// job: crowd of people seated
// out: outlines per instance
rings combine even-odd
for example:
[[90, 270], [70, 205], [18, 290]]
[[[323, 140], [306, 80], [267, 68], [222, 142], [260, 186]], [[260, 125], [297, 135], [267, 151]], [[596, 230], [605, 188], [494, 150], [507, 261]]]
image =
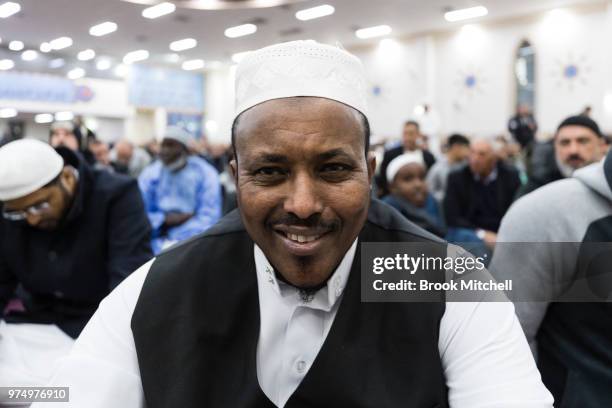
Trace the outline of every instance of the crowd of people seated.
[[[103, 298], [138, 267], [171, 246], [205, 232], [223, 216], [236, 207], [233, 180], [229, 167], [233, 152], [229, 147], [201, 149], [202, 143], [180, 127], [168, 126], [160, 142], [141, 147], [124, 138], [110, 145], [102, 141], [81, 122], [56, 122], [51, 125], [48, 143], [26, 139], [13, 141], [0, 148], [0, 200], [2, 211], [0, 222], [0, 304], [4, 341], [0, 339], [0, 362], [5, 354], [18, 360], [19, 343], [27, 343], [34, 349], [45, 349], [49, 355], [61, 355], [81, 332]], [[595, 121], [585, 115], [570, 116], [560, 123], [552, 139], [543, 143], [534, 138], [538, 127], [530, 113], [522, 106], [508, 126], [512, 138], [472, 138], [455, 132], [443, 142], [441, 157], [436, 157], [424, 147], [418, 122], [411, 120], [404, 124], [400, 143], [386, 149], [376, 171], [373, 195], [431, 234], [487, 254], [499, 279], [512, 275], [508, 262], [517, 255], [496, 250], [497, 243], [538, 239], [582, 241], [591, 221], [607, 216], [612, 197], [608, 184], [610, 174], [601, 169], [577, 172], [590, 164], [600, 165], [608, 150], [608, 142]], [[534, 352], [548, 359], [542, 363], [544, 381], [554, 395], [564, 392], [555, 363], [567, 370], [581, 370], [587, 379], [592, 368], [563, 353], [592, 357], [589, 347], [602, 347], [601, 342], [590, 346], [563, 343], [561, 354], [553, 355], [548, 347], [570, 333], [580, 336], [600, 330], [585, 325], [576, 314], [575, 306], [551, 307], [526, 303], [517, 311]], [[596, 200], [603, 194], [605, 203], [592, 210], [596, 215], [581, 221], [576, 233], [559, 232], [559, 236], [544, 236], [543, 231], [553, 234], [555, 222], [571, 224], [572, 220], [547, 214], [547, 208], [564, 201], [565, 188], [589, 190], [584, 200]], [[10, 375], [16, 385], [46, 382], [52, 371], [47, 359], [40, 359], [37, 366], [25, 361], [12, 361]], [[8, 323], [53, 323], [65, 333], [67, 339], [53, 344], [34, 341], [26, 326]], [[595, 306], [583, 305], [584, 313], [606, 313]], [[592, 393], [601, 393], [606, 381], [591, 384]], [[567, 332], [558, 332], [560, 321], [571, 325]], [[7, 374], [7, 366], [0, 363], [0, 378]], [[596, 239], [611, 240], [612, 235], [600, 234]], [[547, 189], [546, 184], [566, 180]], [[530, 215], [536, 208], [541, 216]]]

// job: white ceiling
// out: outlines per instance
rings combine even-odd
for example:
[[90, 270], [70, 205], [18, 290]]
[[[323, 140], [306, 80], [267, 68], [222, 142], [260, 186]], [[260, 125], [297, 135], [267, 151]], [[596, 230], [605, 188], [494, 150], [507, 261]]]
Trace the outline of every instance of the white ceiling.
[[[138, 49], [148, 49], [151, 54], [150, 62], [161, 63], [164, 55], [171, 53], [167, 45], [174, 40], [190, 37], [199, 40], [196, 48], [180, 53], [183, 59], [200, 58], [228, 62], [233, 53], [249, 50], [277, 42], [308, 38], [330, 43], [338, 41], [348, 48], [364, 43], [353, 35], [356, 28], [384, 24], [392, 26], [394, 36], [399, 36], [454, 27], [442, 18], [446, 8], [461, 8], [482, 4], [488, 8], [490, 14], [481, 21], [488, 21], [526, 14], [566, 5], [604, 2], [604, 0], [320, 0], [294, 0], [289, 5], [266, 8], [216, 10], [201, 10], [181, 7], [187, 0], [176, 1], [179, 6], [176, 12], [153, 20], [142, 18], [141, 11], [148, 6], [122, 0], [10, 0], [22, 4], [21, 13], [0, 21], [0, 48], [0, 59], [10, 55], [18, 63], [17, 69], [48, 71], [46, 67], [49, 56], [30, 62], [19, 61], [18, 54], [5, 48], [10, 40], [22, 40], [28, 48], [37, 49], [42, 42], [67, 35], [75, 41], [72, 47], [59, 51], [59, 55], [75, 61], [76, 53], [87, 48], [93, 48], [99, 56], [109, 56], [119, 62], [125, 53]], [[332, 4], [337, 10], [332, 16], [310, 21], [299, 21], [294, 16], [296, 11], [321, 4]], [[233, 39], [226, 38], [223, 33], [226, 28], [248, 22], [257, 22], [259, 29], [254, 35]], [[119, 27], [115, 33], [101, 37], [93, 37], [87, 34], [90, 26], [109, 20], [117, 23]], [[155, 0], [131, 0], [143, 3], [155, 3]]]

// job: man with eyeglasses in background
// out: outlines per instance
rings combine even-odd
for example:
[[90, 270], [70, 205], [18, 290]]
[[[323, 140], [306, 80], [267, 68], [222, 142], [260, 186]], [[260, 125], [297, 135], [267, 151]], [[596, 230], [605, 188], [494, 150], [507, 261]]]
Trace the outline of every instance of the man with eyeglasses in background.
[[151, 231], [136, 180], [90, 168], [78, 154], [65, 147], [54, 148], [38, 140], [24, 139], [9, 143], [0, 149], [0, 257], [0, 386], [35, 386], [44, 384], [51, 373], [56, 359], [67, 352], [103, 298], [136, 268], [152, 257], [149, 238]]

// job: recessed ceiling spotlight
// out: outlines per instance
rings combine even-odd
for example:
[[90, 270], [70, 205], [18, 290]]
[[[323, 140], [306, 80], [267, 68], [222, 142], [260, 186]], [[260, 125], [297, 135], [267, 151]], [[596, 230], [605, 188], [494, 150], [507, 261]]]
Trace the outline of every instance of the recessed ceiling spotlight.
[[200, 59], [196, 59], [192, 60], [186, 61], [182, 64], [182, 68], [185, 70], [195, 70], [204, 68], [205, 63], [204, 60]]
[[24, 46], [24, 43], [21, 41], [14, 40], [9, 43], [8, 48], [13, 51], [19, 51], [23, 50]]
[[444, 14], [444, 18], [449, 22], [463, 21], [464, 20], [485, 16], [488, 14], [487, 8], [483, 6], [477, 6], [473, 7], [455, 10], [449, 11]]
[[117, 29], [117, 24], [113, 22], [108, 21], [92, 26], [89, 30], [89, 34], [93, 36], [103, 36], [111, 33], [116, 31]]
[[196, 40], [192, 38], [187, 38], [179, 40], [170, 43], [169, 48], [173, 51], [178, 52], [193, 48], [197, 46], [197, 40]]
[[245, 24], [236, 26], [226, 29], [224, 33], [226, 37], [231, 38], [236, 38], [244, 36], [254, 34], [257, 30], [257, 26], [254, 24]]
[[333, 6], [325, 4], [323, 5], [298, 11], [294, 16], [299, 20], [305, 21], [323, 17], [328, 16], [334, 13], [335, 9]]
[[0, 5], [0, 18], [6, 18], [11, 16], [17, 13], [21, 10], [21, 6], [17, 3], [13, 2], [6, 2]]
[[77, 55], [77, 59], [79, 59], [81, 61], [87, 61], [95, 58], [96, 54], [94, 50], [90, 49], [89, 49], [81, 51]]
[[355, 33], [356, 36], [361, 39], [366, 39], [378, 37], [390, 34], [392, 32], [392, 28], [387, 25], [380, 25], [378, 26], [370, 27], [356, 30]]
[[127, 53], [123, 58], [123, 62], [126, 64], [130, 64], [148, 59], [149, 57], [149, 52], [146, 50], [137, 50]]
[[172, 3], [164, 2], [147, 8], [142, 11], [142, 16], [149, 19], [154, 19], [171, 13], [176, 10], [176, 6]]
[[73, 40], [69, 37], [60, 37], [58, 38], [53, 40], [49, 42], [53, 50], [60, 50], [69, 47], [73, 44]]

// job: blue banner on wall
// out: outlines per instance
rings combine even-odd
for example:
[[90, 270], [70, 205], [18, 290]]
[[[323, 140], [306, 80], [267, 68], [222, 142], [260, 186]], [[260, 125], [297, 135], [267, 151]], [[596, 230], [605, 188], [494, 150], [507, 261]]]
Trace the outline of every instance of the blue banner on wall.
[[188, 132], [196, 138], [201, 138], [203, 129], [202, 128], [203, 115], [199, 114], [171, 113], [167, 113], [167, 126], [177, 126], [182, 128]]
[[128, 100], [130, 104], [139, 107], [160, 107], [170, 109], [204, 111], [204, 75], [197, 73], [192, 73], [176, 70], [149, 67], [142, 65], [133, 65], [128, 80]]
[[65, 103], [69, 104], [77, 101], [77, 91], [79, 90], [71, 80], [57, 76], [25, 73], [19, 72], [0, 72], [0, 99], [21, 100], [56, 103]]

